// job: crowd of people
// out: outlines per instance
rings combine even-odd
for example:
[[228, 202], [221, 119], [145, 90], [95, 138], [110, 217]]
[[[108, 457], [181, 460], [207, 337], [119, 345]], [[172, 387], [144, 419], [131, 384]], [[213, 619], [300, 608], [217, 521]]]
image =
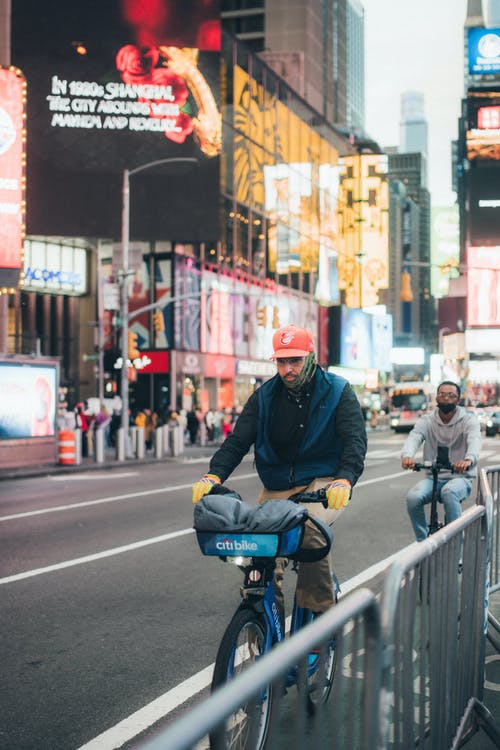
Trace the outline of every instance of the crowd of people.
[[[144, 429], [145, 446], [147, 451], [153, 450], [155, 430], [164, 425], [175, 427], [179, 425], [183, 428], [184, 441], [187, 445], [214, 444], [222, 442], [231, 432], [241, 410], [237, 407], [218, 409], [209, 408], [206, 412], [194, 408], [189, 410], [183, 409], [176, 410], [171, 406], [159, 413], [149, 408], [140, 408], [129, 411], [129, 426]], [[93, 455], [96, 429], [104, 429], [104, 447], [112, 447], [116, 446], [116, 432], [121, 426], [121, 412], [118, 408], [111, 410], [102, 402], [97, 411], [93, 410], [87, 401], [77, 402], [74, 409], [65, 410], [61, 417], [60, 429], [74, 430], [79, 429], [82, 435], [82, 457]]]

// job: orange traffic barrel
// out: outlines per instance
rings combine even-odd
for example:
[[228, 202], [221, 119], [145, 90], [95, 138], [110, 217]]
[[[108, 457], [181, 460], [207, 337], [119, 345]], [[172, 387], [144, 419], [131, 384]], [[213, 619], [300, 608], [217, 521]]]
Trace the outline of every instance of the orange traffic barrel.
[[75, 432], [68, 430], [63, 430], [59, 432], [58, 439], [58, 463], [66, 465], [76, 463], [76, 441]]

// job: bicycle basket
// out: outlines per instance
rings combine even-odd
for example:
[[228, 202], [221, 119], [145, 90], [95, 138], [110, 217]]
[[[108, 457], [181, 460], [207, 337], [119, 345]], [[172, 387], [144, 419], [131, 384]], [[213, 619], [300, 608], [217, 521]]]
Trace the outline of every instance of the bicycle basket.
[[299, 549], [303, 535], [303, 526], [300, 525], [286, 531], [274, 533], [255, 533], [218, 531], [214, 532], [204, 531], [196, 531], [197, 539], [202, 554], [209, 556], [225, 556], [272, 557], [287, 556], [293, 554]]

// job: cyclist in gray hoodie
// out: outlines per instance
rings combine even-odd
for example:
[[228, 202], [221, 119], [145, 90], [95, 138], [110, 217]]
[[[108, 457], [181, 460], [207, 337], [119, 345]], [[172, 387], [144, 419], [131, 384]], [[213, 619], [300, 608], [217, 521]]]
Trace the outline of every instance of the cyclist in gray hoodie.
[[[438, 482], [440, 499], [445, 509], [445, 522], [449, 523], [461, 516], [461, 502], [470, 495], [474, 479], [477, 475], [477, 467], [481, 446], [480, 426], [477, 417], [458, 405], [460, 398], [460, 387], [452, 381], [444, 381], [438, 386], [436, 399], [438, 408], [431, 413], [421, 416], [407, 438], [402, 449], [402, 468], [413, 469], [416, 463], [415, 456], [421, 445], [424, 444], [423, 457], [425, 461], [434, 462], [437, 456], [438, 446], [448, 446], [450, 463], [453, 469], [440, 471]], [[407, 494], [407, 510], [418, 542], [428, 537], [428, 527], [425, 514], [424, 506], [431, 502], [432, 488], [432, 476], [429, 470], [428, 477], [418, 482]]]

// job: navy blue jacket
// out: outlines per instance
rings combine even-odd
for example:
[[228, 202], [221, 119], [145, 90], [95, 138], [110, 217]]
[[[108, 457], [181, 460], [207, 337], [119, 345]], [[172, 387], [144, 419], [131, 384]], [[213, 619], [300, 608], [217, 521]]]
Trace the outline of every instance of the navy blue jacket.
[[276, 420], [274, 412], [280, 395], [286, 390], [278, 375], [265, 383], [250, 397], [236, 423], [233, 431], [212, 457], [209, 470], [224, 482], [255, 443], [256, 469], [267, 490], [280, 490], [308, 484], [317, 477], [330, 476], [345, 478], [354, 485], [363, 471], [367, 444], [365, 422], [357, 399], [350, 385], [342, 378], [324, 371], [319, 366], [314, 376], [303, 434], [298, 448], [285, 457], [276, 450], [271, 438], [271, 425], [276, 432], [280, 425]]

